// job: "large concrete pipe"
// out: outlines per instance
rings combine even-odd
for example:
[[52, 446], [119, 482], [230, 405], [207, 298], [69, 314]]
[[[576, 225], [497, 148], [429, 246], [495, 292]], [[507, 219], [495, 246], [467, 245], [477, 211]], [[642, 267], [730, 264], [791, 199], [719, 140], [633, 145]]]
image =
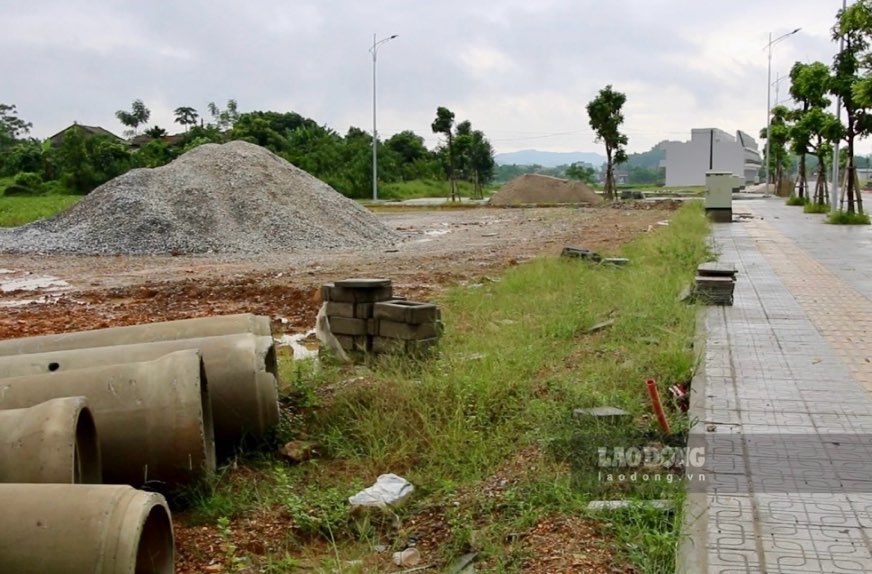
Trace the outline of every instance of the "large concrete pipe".
[[215, 460], [211, 407], [200, 352], [195, 350], [182, 350], [149, 362], [131, 363], [21, 377], [0, 379], [0, 409], [28, 407], [53, 398], [68, 396], [83, 396], [87, 398], [97, 428], [102, 458], [104, 482], [112, 484], [149, 485], [156, 487], [186, 483], [214, 470]]
[[278, 422], [278, 401], [275, 376], [278, 371], [273, 337], [246, 334], [187, 339], [111, 347], [103, 347], [0, 357], [0, 378], [64, 372], [83, 368], [152, 360], [172, 352], [185, 349], [199, 349], [202, 353], [212, 406], [216, 446], [221, 453], [230, 453], [246, 435], [257, 439]]
[[136, 490], [128, 486], [39, 484], [0, 484], [0, 503], [5, 519], [0, 521], [0, 572], [22, 574], [172, 574], [174, 570], [174, 542], [170, 512], [162, 495]]
[[216, 336], [245, 333], [263, 336], [271, 336], [271, 325], [268, 317], [249, 314], [232, 315], [198, 318], [136, 325], [14, 339], [0, 341], [0, 356], [97, 347], [123, 345], [170, 340]]
[[99, 484], [102, 479], [99, 444], [94, 420], [84, 397], [67, 397], [49, 400], [29, 408], [0, 410], [0, 483], [72, 483]]

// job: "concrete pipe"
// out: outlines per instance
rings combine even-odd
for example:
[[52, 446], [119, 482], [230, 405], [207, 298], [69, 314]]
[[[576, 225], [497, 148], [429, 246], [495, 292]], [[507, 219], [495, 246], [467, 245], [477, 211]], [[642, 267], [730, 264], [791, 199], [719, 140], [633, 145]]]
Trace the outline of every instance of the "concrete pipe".
[[171, 515], [162, 495], [136, 490], [128, 486], [39, 484], [0, 484], [0, 507], [7, 519], [0, 521], [0, 572], [23, 574], [172, 574], [174, 570], [174, 544]]
[[277, 365], [273, 337], [239, 334], [222, 336], [74, 350], [0, 357], [0, 378], [67, 372], [72, 370], [130, 362], [138, 362], [156, 359], [172, 352], [185, 349], [199, 349], [202, 353], [212, 406], [216, 447], [222, 453], [231, 453], [244, 437], [260, 438], [269, 429], [277, 424], [279, 415], [276, 383]]
[[83, 396], [87, 398], [98, 431], [104, 483], [161, 486], [187, 483], [215, 469], [215, 458], [211, 407], [201, 356], [197, 350], [186, 350], [172, 353], [154, 361], [115, 365], [21, 377], [0, 379], [0, 409], [28, 407], [53, 398], [69, 396]]
[[5, 340], [0, 342], [0, 356], [5, 356], [26, 353], [35, 353], [95, 347], [125, 345], [170, 340], [216, 336], [245, 333], [263, 336], [271, 336], [271, 325], [268, 317], [249, 314], [197, 318], [166, 322], [152, 323], [59, 334]]
[[0, 483], [71, 483], [100, 484], [102, 479], [99, 443], [95, 424], [85, 397], [67, 397], [50, 400], [28, 408], [0, 410]]

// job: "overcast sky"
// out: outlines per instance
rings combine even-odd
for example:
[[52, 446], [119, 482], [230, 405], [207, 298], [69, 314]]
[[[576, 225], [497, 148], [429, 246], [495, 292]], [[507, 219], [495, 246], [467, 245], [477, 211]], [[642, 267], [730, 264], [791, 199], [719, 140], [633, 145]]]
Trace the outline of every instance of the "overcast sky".
[[[113, 113], [140, 97], [152, 111], [151, 122], [174, 132], [172, 109], [190, 105], [205, 114], [207, 103], [237, 99], [240, 111], [267, 110], [299, 112], [344, 134], [350, 125], [372, 131], [372, 59], [368, 50], [374, 37], [400, 36], [378, 50], [378, 128], [382, 138], [408, 128], [436, 143], [429, 129], [437, 106], [444, 105], [486, 133], [499, 153], [529, 148], [557, 151], [601, 151], [589, 128], [585, 106], [606, 83], [627, 94], [625, 112], [630, 151], [644, 151], [662, 139], [687, 139], [692, 127], [719, 127], [730, 132], [740, 129], [756, 135], [766, 121], [767, 41], [800, 26], [803, 30], [773, 46], [772, 79], [787, 74], [795, 60], [831, 62], [836, 48], [829, 35], [842, 0], [400, 0], [145, 0], [0, 0], [4, 32], [0, 36], [0, 102], [18, 106], [20, 117], [33, 123], [33, 136], [47, 137], [75, 121], [123, 132]], [[787, 97], [788, 81], [781, 83], [781, 100]]]

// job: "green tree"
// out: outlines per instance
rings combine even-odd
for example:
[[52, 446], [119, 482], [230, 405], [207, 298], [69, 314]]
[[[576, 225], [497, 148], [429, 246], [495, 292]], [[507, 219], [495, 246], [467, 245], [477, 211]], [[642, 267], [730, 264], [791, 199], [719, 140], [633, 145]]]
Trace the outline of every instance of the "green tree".
[[154, 139], [158, 139], [167, 136], [168, 132], [164, 129], [156, 125], [143, 132], [144, 134]]
[[175, 118], [174, 122], [184, 127], [186, 133], [189, 131], [190, 127], [197, 125], [197, 121], [199, 117], [197, 110], [192, 107], [186, 106], [175, 108], [174, 115], [175, 113]]
[[471, 135], [471, 140], [468, 155], [468, 163], [473, 175], [473, 184], [474, 194], [482, 200], [484, 197], [483, 187], [493, 179], [495, 166], [494, 153], [494, 149], [482, 131], [478, 130], [474, 130]]
[[134, 136], [138, 134], [138, 127], [147, 124], [150, 117], [150, 111], [145, 105], [141, 99], [137, 99], [132, 102], [131, 111], [119, 110], [115, 113], [116, 117], [122, 124], [130, 129], [127, 134]]
[[842, 47], [835, 57], [833, 67], [833, 75], [830, 87], [830, 93], [840, 98], [846, 114], [846, 122], [844, 132], [844, 140], [847, 145], [847, 157], [845, 195], [847, 199], [847, 211], [863, 213], [862, 197], [855, 185], [856, 179], [854, 161], [855, 139], [869, 133], [872, 123], [866, 110], [872, 103], [872, 81], [867, 74], [861, 78], [861, 72], [869, 67], [869, 36], [872, 32], [872, 11], [869, 0], [861, 0], [838, 12], [836, 25], [833, 31], [834, 39], [842, 41]]
[[568, 178], [583, 182], [589, 185], [593, 185], [597, 181], [596, 171], [594, 167], [584, 162], [577, 162], [570, 165], [566, 168], [565, 175]]
[[590, 125], [596, 135], [595, 142], [605, 142], [607, 162], [604, 193], [607, 199], [614, 199], [616, 190], [614, 171], [615, 166], [626, 161], [627, 157], [624, 147], [628, 142], [628, 137], [619, 130], [624, 120], [622, 108], [626, 100], [626, 95], [620, 92], [614, 91], [611, 85], [607, 85], [587, 106]]
[[18, 117], [17, 106], [0, 103], [0, 146], [7, 145], [28, 134], [32, 125], [30, 122], [26, 122]]
[[451, 196], [451, 200], [456, 202], [457, 196], [457, 187], [455, 179], [455, 159], [453, 127], [454, 127], [455, 114], [445, 107], [437, 107], [436, 118], [431, 125], [433, 133], [445, 135], [447, 144], [446, 173], [450, 184]]
[[776, 190], [781, 190], [783, 183], [784, 167], [789, 166], [791, 159], [787, 151], [787, 145], [790, 140], [791, 128], [788, 122], [791, 117], [791, 111], [784, 106], [777, 106], [770, 111], [772, 115], [768, 133], [766, 127], [759, 132], [762, 139], [770, 139], [768, 146], [771, 154], [771, 158], [767, 157], [767, 173], [775, 173]]
[[213, 102], [208, 103], [208, 109], [218, 129], [222, 131], [233, 128], [240, 116], [237, 103], [235, 99], [229, 99], [226, 104], [226, 108], [222, 110]]
[[816, 62], [809, 64], [796, 62], [790, 72], [791, 85], [790, 94], [798, 106], [792, 113], [794, 124], [790, 129], [791, 151], [799, 156], [798, 181], [798, 195], [801, 199], [806, 197], [808, 189], [806, 167], [806, 156], [812, 152], [812, 139], [814, 135], [809, 129], [810, 123], [802, 120], [814, 110], [823, 110], [831, 104], [827, 96], [831, 80], [829, 68], [823, 62]]

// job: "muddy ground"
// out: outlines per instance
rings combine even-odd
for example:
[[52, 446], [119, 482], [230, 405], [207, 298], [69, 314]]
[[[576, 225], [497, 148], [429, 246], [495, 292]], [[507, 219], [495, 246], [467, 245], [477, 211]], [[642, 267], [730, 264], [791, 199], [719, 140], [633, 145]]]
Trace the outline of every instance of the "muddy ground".
[[318, 287], [328, 281], [357, 276], [391, 277], [397, 293], [411, 298], [428, 299], [450, 284], [477, 281], [501, 269], [538, 256], [559, 254], [564, 245], [582, 246], [605, 252], [669, 217], [668, 205], [637, 204], [620, 209], [606, 207], [592, 209], [570, 208], [411, 210], [381, 213], [382, 220], [407, 238], [392, 249], [367, 250], [364, 246], [357, 252], [313, 251], [278, 254], [259, 258], [219, 257], [123, 257], [20, 256], [0, 254], [0, 339], [229, 313], [250, 312], [272, 316], [276, 330], [299, 332], [312, 327], [319, 302]]
[[[621, 207], [569, 208], [410, 210], [379, 213], [384, 223], [405, 235], [405, 241], [388, 250], [333, 251], [288, 253], [250, 259], [227, 257], [44, 257], [0, 255], [0, 339], [220, 314], [249, 312], [271, 316], [275, 332], [302, 332], [312, 328], [319, 304], [319, 285], [333, 280], [357, 276], [375, 276], [392, 278], [397, 294], [420, 300], [437, 299], [440, 291], [456, 283], [476, 283], [530, 258], [558, 255], [565, 245], [582, 246], [606, 253], [639, 235], [651, 231], [670, 216], [674, 204], [627, 203]], [[608, 571], [608, 555], [586, 555], [592, 546], [587, 540], [600, 538], [589, 526], [558, 517], [553, 521], [544, 520], [528, 533], [536, 559], [525, 565], [524, 572]], [[221, 572], [222, 539], [214, 525], [193, 526], [177, 515], [175, 521], [178, 572]], [[287, 526], [284, 517], [269, 515], [236, 520], [231, 526], [239, 548], [261, 545]], [[422, 515], [419, 526], [428, 538], [439, 540], [444, 524]]]

